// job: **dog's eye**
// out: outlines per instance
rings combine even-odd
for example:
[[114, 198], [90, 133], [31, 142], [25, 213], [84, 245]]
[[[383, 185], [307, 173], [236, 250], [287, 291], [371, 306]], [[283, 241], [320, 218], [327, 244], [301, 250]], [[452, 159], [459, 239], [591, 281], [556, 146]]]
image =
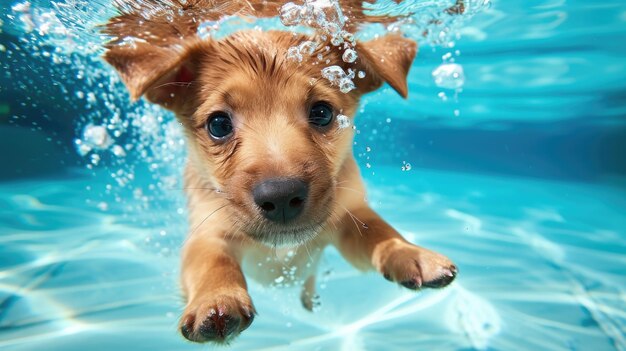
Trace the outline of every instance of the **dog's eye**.
[[327, 103], [323, 102], [316, 102], [311, 108], [309, 114], [309, 122], [317, 126], [326, 126], [330, 124], [333, 119], [333, 110], [331, 106]]
[[233, 129], [231, 118], [228, 113], [222, 111], [218, 111], [211, 114], [207, 122], [206, 128], [211, 136], [215, 139], [221, 140], [227, 137], [232, 133]]

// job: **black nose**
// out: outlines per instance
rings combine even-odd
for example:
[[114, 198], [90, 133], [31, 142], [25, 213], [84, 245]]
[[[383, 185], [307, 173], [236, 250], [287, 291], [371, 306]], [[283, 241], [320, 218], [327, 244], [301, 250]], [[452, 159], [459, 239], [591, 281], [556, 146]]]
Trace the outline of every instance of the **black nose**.
[[255, 202], [260, 208], [263, 215], [268, 219], [275, 222], [287, 222], [296, 218], [303, 210], [308, 193], [308, 184], [301, 180], [292, 178], [277, 178], [263, 181], [253, 188], [253, 197]]

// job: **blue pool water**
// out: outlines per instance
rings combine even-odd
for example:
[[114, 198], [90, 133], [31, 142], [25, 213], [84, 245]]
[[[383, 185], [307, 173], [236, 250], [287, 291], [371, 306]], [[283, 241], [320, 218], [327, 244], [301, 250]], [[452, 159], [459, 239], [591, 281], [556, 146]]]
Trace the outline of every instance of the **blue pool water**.
[[[445, 254], [457, 264], [461, 273], [451, 287], [438, 291], [409, 292], [372, 273], [359, 273], [348, 265], [333, 248], [326, 251], [319, 272], [320, 310], [311, 314], [300, 307], [299, 289], [262, 287], [250, 281], [250, 292], [259, 314], [252, 326], [226, 349], [242, 350], [626, 350], [626, 8], [622, 1], [511, 0], [495, 1], [455, 28], [453, 49], [425, 42], [409, 76], [410, 98], [402, 101], [389, 87], [365, 97], [355, 124], [358, 130], [354, 150], [366, 181], [371, 205], [410, 240]], [[172, 116], [141, 102], [132, 106], [116, 75], [100, 61], [98, 47], [86, 45], [100, 40], [92, 27], [112, 14], [105, 1], [32, 1], [27, 11], [23, 1], [0, 3], [0, 60], [4, 75], [0, 94], [0, 350], [207, 350], [215, 347], [187, 343], [176, 331], [183, 304], [178, 285], [179, 250], [187, 230], [185, 201], [179, 184], [185, 149]], [[135, 144], [121, 156], [108, 150], [80, 155], [75, 143], [88, 123], [112, 123], [121, 134], [112, 136], [118, 145]], [[463, 68], [467, 80], [459, 93], [436, 86], [431, 75], [448, 51]], [[52, 10], [66, 32], [28, 30], [21, 15], [30, 14], [37, 29]]]

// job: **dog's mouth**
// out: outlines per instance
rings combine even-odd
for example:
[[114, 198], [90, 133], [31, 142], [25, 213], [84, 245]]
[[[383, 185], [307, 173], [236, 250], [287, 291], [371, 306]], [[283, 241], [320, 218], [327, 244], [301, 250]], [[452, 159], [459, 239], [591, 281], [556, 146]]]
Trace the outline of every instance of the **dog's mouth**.
[[293, 247], [302, 245], [309, 241], [313, 240], [323, 229], [325, 221], [320, 221], [308, 225], [294, 226], [289, 226], [285, 225], [279, 226], [263, 226], [247, 233], [253, 239], [266, 245], [274, 247]]

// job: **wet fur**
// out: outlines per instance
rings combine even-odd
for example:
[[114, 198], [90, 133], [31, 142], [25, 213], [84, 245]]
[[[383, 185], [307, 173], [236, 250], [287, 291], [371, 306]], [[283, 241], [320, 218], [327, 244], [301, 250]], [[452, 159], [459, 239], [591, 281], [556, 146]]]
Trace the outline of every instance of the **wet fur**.
[[[190, 231], [182, 252], [181, 284], [187, 302], [180, 324], [181, 332], [187, 339], [198, 342], [227, 342], [249, 326], [255, 313], [242, 268], [252, 278], [269, 285], [281, 274], [287, 249], [296, 253], [288, 257], [290, 265], [298, 267], [294, 281], [303, 282], [302, 302], [305, 308], [312, 310], [317, 262], [325, 246], [334, 245], [348, 261], [361, 270], [376, 270], [385, 278], [411, 289], [446, 286], [455, 278], [457, 268], [444, 256], [408, 242], [368, 206], [364, 186], [352, 152], [353, 129], [333, 127], [319, 130], [308, 123], [308, 110], [315, 101], [327, 101], [340, 113], [351, 117], [355, 115], [361, 95], [376, 89], [387, 81], [402, 97], [407, 95], [406, 77], [417, 50], [415, 43], [398, 35], [390, 35], [356, 45], [360, 60], [350, 65], [342, 62], [339, 49], [325, 50], [323, 44], [314, 55], [300, 63], [286, 58], [288, 48], [311, 38], [286, 32], [245, 31], [220, 40], [203, 40], [191, 34], [173, 44], [159, 44], [141, 41], [132, 46], [110, 43], [104, 58], [118, 70], [134, 99], [144, 96], [149, 100], [175, 112], [184, 129], [188, 141], [189, 153], [184, 182], [188, 199]], [[308, 182], [310, 191], [303, 214], [291, 225], [276, 225], [263, 219], [250, 195], [254, 185], [269, 177], [295, 177]], [[345, 95], [320, 76], [321, 68], [336, 65], [366, 71], [366, 78], [356, 79], [357, 89]], [[234, 117], [235, 135], [226, 143], [217, 143], [208, 136], [205, 126], [208, 114], [217, 110], [229, 110]], [[123, 34], [124, 18], [111, 20], [117, 34]], [[152, 27], [152, 36], [168, 38], [169, 25], [161, 34], [157, 26]], [[324, 55], [321, 61], [316, 60], [317, 53]]]

